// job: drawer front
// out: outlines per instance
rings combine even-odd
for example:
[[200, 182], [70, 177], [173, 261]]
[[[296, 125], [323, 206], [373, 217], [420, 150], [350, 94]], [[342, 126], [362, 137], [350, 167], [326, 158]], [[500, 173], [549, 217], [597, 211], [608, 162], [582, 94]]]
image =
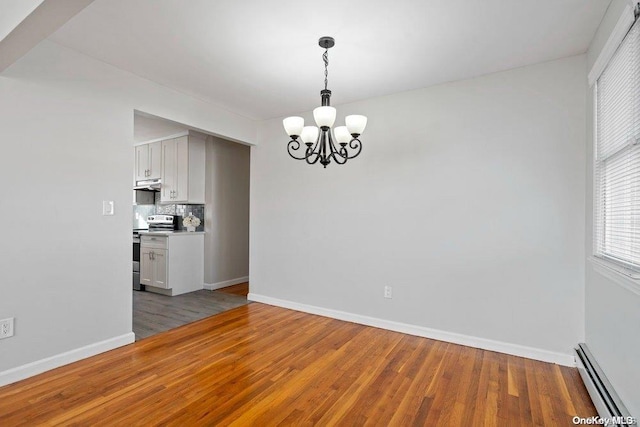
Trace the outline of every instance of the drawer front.
[[168, 238], [161, 236], [141, 236], [141, 246], [144, 247], [150, 248], [167, 249]]

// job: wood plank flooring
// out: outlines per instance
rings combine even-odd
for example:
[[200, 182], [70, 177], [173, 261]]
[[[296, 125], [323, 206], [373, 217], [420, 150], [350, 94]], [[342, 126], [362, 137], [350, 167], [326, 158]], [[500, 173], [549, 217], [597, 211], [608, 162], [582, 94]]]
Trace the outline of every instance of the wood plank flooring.
[[572, 416], [588, 417], [597, 414], [575, 369], [398, 333], [255, 303], [251, 303], [135, 343], [40, 375], [0, 389], [0, 425], [4, 427], [20, 425], [154, 425], [183, 426], [213, 425], [238, 426], [304, 425], [452, 426], [487, 425], [514, 426], [523, 425], [570, 426]]
[[230, 293], [236, 295], [243, 296], [247, 296], [249, 292], [249, 282], [239, 284], [230, 286], [224, 288], [218, 289], [219, 292]]
[[176, 296], [167, 296], [149, 292], [133, 291], [133, 331], [137, 340], [143, 339], [165, 331], [244, 305], [248, 303], [247, 297], [242, 295], [237, 292], [226, 292], [203, 290], [197, 291]]

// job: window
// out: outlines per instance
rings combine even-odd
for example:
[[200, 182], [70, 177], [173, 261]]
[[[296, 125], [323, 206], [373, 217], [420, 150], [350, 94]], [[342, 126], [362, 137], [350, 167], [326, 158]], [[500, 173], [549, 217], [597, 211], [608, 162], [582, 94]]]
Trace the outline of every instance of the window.
[[626, 273], [636, 278], [640, 278], [640, 25], [636, 22], [626, 36], [596, 82], [596, 105], [595, 156], [594, 255], [623, 267]]

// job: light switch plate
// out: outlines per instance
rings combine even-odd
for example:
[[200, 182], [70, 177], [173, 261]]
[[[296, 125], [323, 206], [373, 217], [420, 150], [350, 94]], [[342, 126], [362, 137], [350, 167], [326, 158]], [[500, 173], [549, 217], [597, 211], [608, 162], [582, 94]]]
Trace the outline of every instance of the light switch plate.
[[114, 201], [103, 201], [103, 213], [101, 213], [105, 216], [110, 216], [114, 215]]

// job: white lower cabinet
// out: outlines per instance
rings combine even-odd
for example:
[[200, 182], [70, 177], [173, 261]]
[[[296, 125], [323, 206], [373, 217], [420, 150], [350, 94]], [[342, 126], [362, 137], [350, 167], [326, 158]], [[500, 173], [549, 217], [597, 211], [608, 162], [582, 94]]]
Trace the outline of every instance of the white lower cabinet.
[[157, 287], [165, 289], [169, 288], [167, 281], [167, 253], [166, 249], [162, 249], [147, 247], [141, 247], [141, 258], [140, 279], [140, 283], [144, 285]]
[[169, 288], [167, 281], [168, 276], [167, 272], [168, 268], [167, 261], [167, 251], [163, 249], [153, 249], [153, 281], [152, 286], [163, 288]]
[[167, 236], [157, 235], [141, 235], [140, 266], [140, 283], [146, 286], [146, 290], [172, 296], [203, 289], [204, 281], [204, 233], [174, 233]]

